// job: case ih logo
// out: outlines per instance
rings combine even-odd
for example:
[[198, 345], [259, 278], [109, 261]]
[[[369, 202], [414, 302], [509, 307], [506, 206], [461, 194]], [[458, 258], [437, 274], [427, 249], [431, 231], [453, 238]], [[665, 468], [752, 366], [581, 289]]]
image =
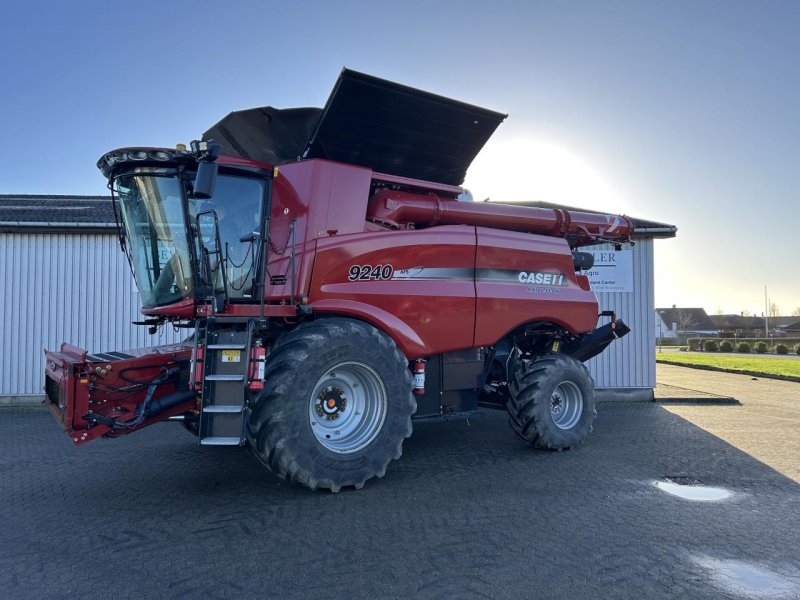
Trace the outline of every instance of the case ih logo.
[[541, 285], [546, 286], [561, 286], [563, 287], [568, 285], [563, 274], [555, 273], [529, 272], [521, 271], [518, 275], [518, 279], [520, 283]]

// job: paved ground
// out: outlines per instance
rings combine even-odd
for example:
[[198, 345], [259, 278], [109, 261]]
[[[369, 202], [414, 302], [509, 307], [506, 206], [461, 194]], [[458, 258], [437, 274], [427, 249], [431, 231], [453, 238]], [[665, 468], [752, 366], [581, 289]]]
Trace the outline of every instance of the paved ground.
[[[743, 405], [702, 405], [621, 402], [600, 405], [594, 434], [583, 448], [563, 453], [536, 452], [525, 447], [510, 433], [503, 414], [491, 412], [470, 422], [418, 425], [401, 461], [393, 464], [386, 477], [356, 492], [314, 494], [274, 479], [244, 449], [202, 448], [178, 424], [162, 423], [128, 438], [73, 448], [47, 411], [34, 408], [0, 409], [0, 591], [9, 598], [522, 598], [800, 598], [800, 485], [764, 463], [788, 464], [799, 455], [757, 459], [745, 450], [747, 431], [773, 431], [771, 438], [799, 437], [800, 419], [788, 400], [800, 401], [800, 383], [773, 394], [770, 387], [734, 381], [730, 390], [715, 387], [708, 372], [690, 370], [687, 381], [673, 374], [668, 384], [688, 390], [710, 386], [709, 394], [734, 394]], [[693, 502], [663, 492], [652, 484], [665, 475], [687, 475], [734, 493], [726, 502]], [[778, 453], [792, 452], [792, 445], [771, 443]], [[787, 420], [785, 429], [778, 429], [778, 418]]]
[[722, 410], [712, 402], [701, 405], [669, 405], [668, 410], [729, 443], [800, 483], [800, 383], [788, 382], [766, 378], [691, 369], [670, 365], [658, 364], [658, 383], [665, 391], [686, 390], [686, 395], [692, 395], [702, 398], [709, 395], [732, 396], [742, 404], [734, 410]]

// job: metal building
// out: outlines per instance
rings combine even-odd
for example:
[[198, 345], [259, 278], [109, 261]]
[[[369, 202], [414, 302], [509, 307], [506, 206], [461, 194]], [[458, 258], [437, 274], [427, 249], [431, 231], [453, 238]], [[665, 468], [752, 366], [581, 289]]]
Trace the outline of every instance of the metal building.
[[111, 204], [108, 197], [44, 196], [18, 196], [0, 195], [0, 278], [5, 306], [0, 324], [0, 404], [37, 402], [43, 393], [44, 348], [57, 349], [64, 340], [94, 352], [157, 345], [176, 341], [186, 336], [186, 332], [165, 328], [156, 335], [150, 336], [145, 327], [131, 325], [131, 321], [141, 319], [139, 298], [125, 255], [120, 251]]
[[[675, 235], [675, 228], [671, 226], [658, 227], [658, 231], [643, 232], [640, 228], [640, 221], [634, 220], [637, 224], [634, 247], [620, 251], [631, 254], [632, 284], [630, 291], [596, 291], [600, 310], [612, 310], [632, 329], [628, 335], [614, 342], [603, 353], [587, 362], [598, 390], [598, 399], [628, 399], [651, 400], [656, 383], [655, 360], [654, 276], [654, 237], [671, 237]], [[614, 251], [611, 246], [601, 246], [594, 249], [595, 254]]]
[[[173, 343], [186, 337], [186, 330], [176, 331], [166, 325], [157, 335], [150, 336], [145, 327], [130, 324], [141, 319], [139, 297], [127, 262], [118, 245], [113, 211], [108, 197], [50, 196], [0, 196], [0, 279], [3, 283], [5, 308], [0, 326], [0, 404], [36, 402], [41, 398], [44, 366], [43, 348], [57, 349], [63, 340], [95, 352]], [[590, 276], [602, 310], [614, 310], [631, 328], [632, 332], [588, 363], [601, 398], [651, 399], [655, 385], [654, 238], [675, 237], [676, 227], [635, 218], [635, 246], [617, 252], [611, 247], [599, 246], [589, 249], [596, 254], [596, 265]], [[612, 255], [619, 262], [612, 268], [607, 259]], [[537, 206], [555, 206], [547, 203], [528, 203]]]

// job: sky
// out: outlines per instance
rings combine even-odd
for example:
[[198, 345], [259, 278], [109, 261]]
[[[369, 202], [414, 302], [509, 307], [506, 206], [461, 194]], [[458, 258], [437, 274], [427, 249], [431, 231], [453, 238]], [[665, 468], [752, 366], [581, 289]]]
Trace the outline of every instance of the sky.
[[0, 194], [106, 194], [105, 182], [94, 164], [104, 151], [123, 146], [171, 146], [194, 139], [230, 111], [266, 105], [278, 107], [322, 106], [343, 66], [509, 114], [469, 170], [465, 184], [477, 199], [549, 201], [677, 225], [677, 238], [655, 241], [655, 306], [703, 307], [710, 313], [765, 312], [765, 293], [786, 315], [800, 307], [800, 277], [795, 254], [800, 211], [800, 1], [494, 1], [317, 2], [173, 1], [30, 3], [4, 1], [0, 23], [0, 119], [5, 140], [0, 145]]

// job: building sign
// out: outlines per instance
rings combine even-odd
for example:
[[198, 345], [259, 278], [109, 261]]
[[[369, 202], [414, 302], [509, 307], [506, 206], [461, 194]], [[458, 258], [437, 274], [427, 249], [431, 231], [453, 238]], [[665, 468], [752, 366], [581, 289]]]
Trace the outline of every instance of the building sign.
[[594, 256], [594, 265], [591, 269], [579, 272], [582, 274], [588, 276], [592, 290], [596, 292], [623, 292], [628, 293], [633, 292], [633, 252], [629, 250], [616, 251], [612, 250], [596, 250], [591, 252]]

